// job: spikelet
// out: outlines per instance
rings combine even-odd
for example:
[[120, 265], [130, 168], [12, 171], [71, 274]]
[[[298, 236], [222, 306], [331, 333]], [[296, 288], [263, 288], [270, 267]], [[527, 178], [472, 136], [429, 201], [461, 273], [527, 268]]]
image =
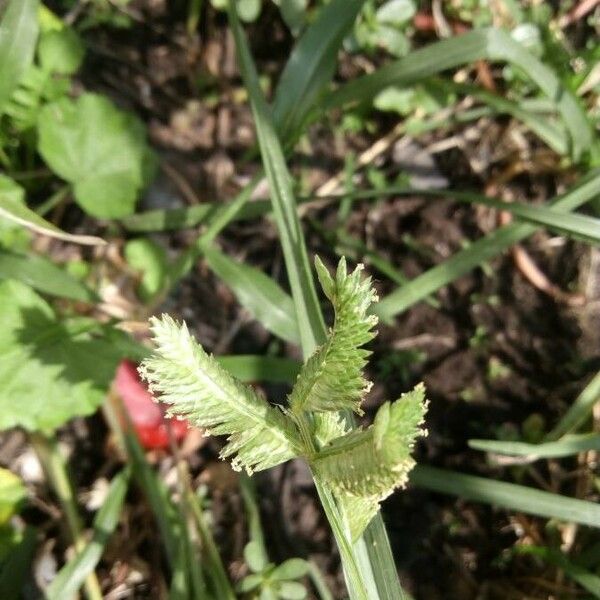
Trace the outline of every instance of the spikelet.
[[366, 314], [370, 304], [377, 299], [369, 278], [361, 279], [362, 265], [358, 265], [353, 273], [348, 274], [345, 259], [341, 259], [334, 279], [317, 256], [315, 263], [320, 282], [325, 293], [332, 303], [335, 311], [335, 321], [326, 341], [308, 360], [302, 369], [290, 397], [290, 405], [293, 412], [310, 411], [336, 411], [349, 409], [362, 414], [360, 403], [372, 385], [364, 378], [362, 373], [370, 352], [361, 347], [375, 337], [372, 329], [377, 322], [377, 317]]
[[414, 463], [411, 454], [416, 438], [427, 433], [421, 427], [427, 406], [424, 387], [421, 383], [412, 391], [402, 395], [400, 399], [392, 403], [387, 402], [378, 409], [373, 425], [366, 429], [353, 431], [333, 441], [311, 457], [311, 464], [316, 472], [342, 501], [353, 538], [359, 536], [379, 508], [379, 503], [399, 487], [404, 487]]
[[150, 322], [157, 350], [141, 364], [140, 373], [157, 399], [169, 405], [168, 414], [184, 417], [192, 424], [205, 429], [208, 434], [228, 435], [228, 442], [221, 452], [221, 458], [232, 458], [232, 465], [237, 471], [244, 467], [249, 474], [274, 466], [298, 455], [302, 450], [294, 424], [279, 409], [271, 406], [250, 387], [237, 380], [223, 368], [197, 344], [190, 334], [185, 324], [180, 325], [167, 315], [163, 315], [161, 319], [152, 318]]

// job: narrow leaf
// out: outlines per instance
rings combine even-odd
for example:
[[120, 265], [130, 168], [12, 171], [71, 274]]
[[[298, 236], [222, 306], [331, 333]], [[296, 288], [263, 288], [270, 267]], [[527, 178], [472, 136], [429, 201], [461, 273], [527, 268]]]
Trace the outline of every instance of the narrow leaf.
[[600, 598], [600, 577], [570, 560], [561, 552], [549, 547], [545, 547], [525, 545], [520, 545], [515, 548], [519, 553], [526, 554], [530, 554], [539, 558], [562, 569], [566, 574], [583, 588], [593, 594], [596, 598]]
[[553, 103], [561, 115], [570, 134], [571, 153], [576, 160], [590, 147], [593, 138], [591, 128], [583, 110], [576, 99], [562, 84], [553, 71], [537, 59], [503, 30], [497, 28], [479, 29], [429, 45], [379, 69], [373, 73], [354, 79], [323, 99], [320, 109], [323, 111], [353, 103], [372, 99], [381, 90], [391, 85], [407, 86], [423, 80], [446, 70], [482, 59], [507, 62], [519, 67], [527, 74]]
[[577, 523], [594, 527], [600, 527], [600, 505], [595, 503], [551, 493], [520, 485], [497, 481], [490, 479], [422, 465], [417, 465], [411, 473], [410, 482], [415, 486], [477, 502], [481, 502], [546, 518], [555, 518], [563, 521]]
[[592, 379], [577, 398], [573, 404], [554, 428], [547, 436], [547, 440], [555, 440], [566, 434], [574, 431], [588, 419], [595, 405], [600, 399], [600, 371]]
[[68, 562], [59, 572], [46, 591], [45, 597], [49, 600], [60, 600], [73, 597], [82, 585], [87, 576], [92, 573], [100, 560], [107, 542], [117, 526], [128, 486], [129, 478], [129, 470], [123, 470], [113, 478], [106, 498], [94, 520], [94, 535], [82, 552]]
[[512, 456], [524, 456], [534, 460], [549, 458], [556, 458], [568, 456], [591, 450], [600, 450], [600, 434], [585, 434], [581, 435], [564, 436], [560, 441], [536, 444], [532, 444], [523, 442], [509, 442], [493, 440], [475, 439], [469, 440], [469, 447], [474, 449], [497, 454]]
[[0, 218], [5, 218], [39, 234], [83, 245], [104, 245], [108, 243], [101, 238], [94, 236], [69, 234], [61, 230], [32, 211], [21, 201], [12, 194], [7, 192], [4, 185], [0, 190]]
[[276, 134], [271, 115], [258, 80], [258, 75], [236, 13], [234, 4], [230, 2], [230, 19], [237, 50], [240, 67], [249, 96], [256, 125], [257, 134], [265, 171], [269, 183], [274, 213], [280, 234], [287, 272], [293, 296], [302, 343], [303, 351], [307, 356], [324, 340], [325, 329], [317, 298], [310, 268], [303, 234], [296, 210], [296, 203], [293, 195], [291, 178], [286, 165], [282, 148]]
[[344, 38], [349, 32], [365, 0], [333, 0], [321, 9], [316, 20], [306, 31], [295, 46], [283, 71], [276, 89], [273, 105], [273, 119], [283, 141], [296, 136], [309, 112], [313, 107], [319, 93], [332, 78], [337, 61], [337, 54]]
[[6, 105], [28, 67], [32, 64], [38, 32], [37, 7], [37, 0], [9, 0], [0, 25], [0, 114], [2, 114]]
[[292, 299], [275, 281], [257, 269], [231, 259], [214, 247], [206, 246], [204, 250], [204, 256], [211, 270], [230, 287], [243, 307], [268, 330], [283, 339], [292, 343], [299, 344], [300, 340]]
[[[523, 223], [514, 223], [500, 228], [455, 254], [449, 259], [420, 275], [382, 299], [373, 309], [382, 321], [389, 322], [395, 316], [449, 283], [496, 256], [513, 245], [533, 234], [538, 229], [534, 225]], [[576, 187], [549, 204], [555, 212], [567, 213], [584, 204], [600, 194], [600, 174], [596, 171]]]
[[281, 463], [297, 455], [300, 448], [295, 430], [279, 409], [272, 407], [251, 388], [236, 380], [226, 371], [193, 340], [185, 324], [179, 325], [165, 314], [161, 319], [150, 319], [157, 351], [143, 362], [140, 371], [149, 384], [151, 391], [158, 395], [158, 399], [170, 405], [169, 414], [184, 417], [195, 425], [206, 429], [208, 433], [218, 435], [226, 434], [230, 436], [221, 453], [222, 458], [234, 456], [232, 466], [238, 470], [244, 467], [249, 474]]

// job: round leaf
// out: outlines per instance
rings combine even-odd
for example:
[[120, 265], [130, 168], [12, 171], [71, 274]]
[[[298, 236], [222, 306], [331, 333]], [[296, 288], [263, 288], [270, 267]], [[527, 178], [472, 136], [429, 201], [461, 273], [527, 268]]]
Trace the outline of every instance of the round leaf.
[[286, 600], [304, 600], [307, 596], [307, 591], [305, 587], [301, 584], [297, 582], [287, 581], [281, 584], [278, 590], [278, 594], [281, 599]]
[[42, 109], [38, 118], [38, 150], [50, 168], [58, 175], [74, 185], [75, 199], [87, 213], [99, 218], [120, 218], [132, 213], [138, 196], [147, 178], [147, 166], [151, 153], [146, 143], [144, 126], [137, 118], [116, 108], [107, 98], [94, 94], [84, 94], [75, 101], [65, 98], [49, 104]]
[[238, 586], [238, 591], [242, 593], [246, 593], [251, 591], [255, 589], [261, 585], [263, 578], [260, 574], [250, 574], [243, 579]]
[[416, 11], [416, 7], [413, 0], [390, 0], [377, 9], [376, 17], [379, 22], [396, 25], [400, 25], [410, 20], [414, 15]]
[[260, 545], [255, 541], [251, 541], [244, 547], [244, 557], [249, 568], [255, 573], [259, 573], [264, 570], [267, 565], [263, 551]]
[[165, 251], [162, 246], [147, 238], [138, 238], [128, 242], [125, 247], [125, 258], [129, 265], [134, 269], [142, 272], [142, 278], [138, 290], [138, 292], [142, 300], [148, 300], [154, 296], [163, 286], [165, 281], [168, 265]]
[[293, 558], [285, 561], [280, 565], [275, 568], [270, 577], [275, 580], [291, 580], [300, 578], [306, 575], [309, 570], [309, 564], [303, 559], [297, 558]]
[[258, 17], [260, 13], [262, 6], [262, 0], [238, 0], [237, 9], [240, 19], [246, 22], [254, 22]]
[[65, 27], [60, 30], [54, 30], [42, 34], [38, 47], [38, 53], [40, 64], [45, 71], [67, 75], [73, 75], [79, 68], [83, 60], [85, 53], [85, 47], [80, 37], [75, 31], [67, 27]]

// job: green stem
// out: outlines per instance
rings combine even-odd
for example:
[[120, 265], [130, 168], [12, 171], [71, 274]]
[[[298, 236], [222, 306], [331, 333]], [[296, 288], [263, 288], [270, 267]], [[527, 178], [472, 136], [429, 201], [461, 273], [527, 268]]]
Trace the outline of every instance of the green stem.
[[321, 600], [334, 600], [333, 596], [328, 587], [321, 571], [315, 562], [308, 560], [309, 568], [309, 576], [311, 580], [313, 585], [317, 592]]
[[191, 486], [185, 463], [180, 463], [183, 469], [182, 480], [184, 481], [186, 502], [191, 511], [199, 533], [206, 560], [206, 569], [208, 574], [212, 581], [217, 598], [225, 600], [235, 600], [235, 595], [231, 585], [214, 539], [200, 505], [198, 499]]
[[47, 214], [62, 202], [70, 191], [70, 185], [65, 185], [56, 192], [49, 197], [46, 201], [36, 208], [35, 212], [40, 216], [43, 217]]
[[257, 543], [261, 550], [264, 564], [268, 564], [269, 560], [261, 524], [259, 510], [255, 496], [256, 496], [254, 486], [251, 478], [244, 473], [240, 473], [239, 483], [242, 496], [246, 509], [248, 520], [249, 537], [253, 541]]
[[[311, 469], [317, 492], [327, 518], [335, 538], [341, 557], [345, 575], [349, 583], [348, 587], [353, 592], [352, 596], [353, 600], [369, 600], [365, 579], [358, 565], [353, 547], [349, 540], [349, 535], [344, 523], [344, 519], [331, 491], [323, 480]], [[312, 427], [308, 416], [302, 409], [293, 413], [305, 447], [311, 455], [317, 453], [317, 446], [312, 433]]]
[[[86, 545], [83, 529], [77, 507], [73, 486], [68, 471], [67, 465], [54, 436], [46, 436], [38, 432], [31, 432], [30, 441], [39, 458], [47, 478], [59, 499], [75, 548], [78, 553], [82, 552]], [[102, 600], [102, 591], [96, 575], [93, 571], [86, 577], [84, 585], [87, 597], [91, 600]]]

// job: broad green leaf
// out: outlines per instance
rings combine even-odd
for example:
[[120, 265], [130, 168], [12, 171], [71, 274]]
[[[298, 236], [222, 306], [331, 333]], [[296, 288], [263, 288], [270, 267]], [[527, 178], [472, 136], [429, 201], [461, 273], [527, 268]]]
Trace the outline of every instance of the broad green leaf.
[[512, 456], [524, 456], [534, 460], [546, 458], [555, 458], [569, 456], [583, 452], [593, 450], [600, 451], [600, 434], [584, 434], [578, 435], [565, 436], [559, 441], [536, 444], [521, 442], [510, 442], [494, 440], [472, 439], [468, 442], [470, 447], [474, 449], [497, 454]]
[[45, 592], [45, 597], [49, 600], [63, 600], [67, 598], [72, 598], [83, 584], [87, 576], [94, 571], [101, 558], [105, 548], [119, 521], [129, 482], [129, 470], [125, 469], [116, 475], [112, 481], [106, 497], [94, 520], [93, 527], [94, 532], [92, 538], [81, 552], [73, 558], [61, 569]]
[[371, 385], [362, 375], [370, 352], [361, 347], [374, 338], [373, 328], [377, 322], [377, 318], [372, 315], [367, 315], [367, 311], [376, 296], [369, 277], [361, 281], [362, 264], [351, 274], [347, 273], [346, 263], [343, 257], [339, 262], [335, 278], [330, 275], [327, 269], [317, 256], [315, 262], [320, 281], [325, 294], [333, 304], [335, 312], [335, 321], [326, 341], [307, 361], [303, 367], [289, 399], [291, 410], [297, 413], [303, 411], [329, 411], [350, 410], [361, 413], [360, 405]]
[[373, 425], [363, 430], [354, 430], [334, 440], [311, 457], [310, 464], [346, 503], [346, 515], [353, 540], [358, 537], [378, 510], [380, 502], [392, 493], [396, 487], [404, 487], [408, 479], [408, 474], [415, 464], [411, 454], [416, 438], [426, 433], [421, 427], [427, 406], [424, 387], [420, 384], [412, 391], [403, 395], [393, 403], [386, 402], [377, 412]]
[[242, 263], [236, 262], [214, 247], [206, 247], [203, 253], [210, 268], [233, 291], [241, 305], [268, 330], [286, 341], [298, 344], [300, 340], [297, 323], [295, 318], [293, 300], [281, 288], [275, 281], [257, 269]]
[[8, 469], [0, 468], [0, 526], [5, 525], [12, 515], [19, 510], [21, 505], [27, 496], [27, 491], [22, 481], [18, 476], [14, 474]]
[[405, 87], [427, 79], [446, 70], [483, 59], [510, 63], [524, 71], [527, 75], [553, 103], [560, 114], [570, 134], [570, 150], [576, 161], [590, 148], [592, 141], [592, 131], [585, 114], [577, 99], [563, 85], [552, 70], [537, 59], [503, 30], [497, 28], [479, 29], [432, 44], [413, 52], [399, 60], [384, 66], [373, 73], [355, 79], [323, 98], [320, 107], [322, 112], [357, 102], [372, 100], [381, 90], [392, 85]]
[[0, 209], [2, 206], [2, 202], [6, 201], [10, 205], [22, 206], [25, 202], [25, 191], [23, 187], [6, 175], [0, 174]]
[[39, 291], [53, 296], [86, 302], [93, 302], [98, 299], [93, 292], [77, 279], [51, 261], [41, 256], [32, 254], [26, 255], [7, 251], [0, 248], [0, 279], [14, 279], [26, 284]]
[[91, 414], [102, 403], [120, 357], [113, 342], [104, 338], [100, 325], [90, 319], [76, 318], [60, 323], [50, 306], [28, 286], [13, 280], [0, 281], [0, 380], [4, 383], [0, 388], [0, 430], [18, 426], [30, 431], [52, 431], [71, 418]]
[[37, 10], [38, 0], [8, 0], [0, 25], [0, 114], [3, 113], [6, 105], [27, 69], [32, 64], [38, 32]]
[[161, 320], [153, 318], [151, 323], [156, 349], [152, 356], [143, 362], [140, 371], [157, 398], [169, 405], [168, 413], [183, 417], [214, 435], [229, 435], [228, 442], [221, 452], [223, 458], [233, 457], [232, 465], [237, 471], [244, 467], [248, 473], [271, 467], [298, 455], [301, 448], [296, 430], [280, 409], [270, 406], [253, 388], [244, 385], [234, 378], [198, 345], [189, 333], [185, 324], [180, 325], [164, 314]]
[[38, 46], [38, 53], [39, 63], [44, 71], [66, 75], [71, 75], [77, 72], [83, 61], [85, 54], [85, 47], [79, 35], [71, 27], [65, 27], [59, 30], [53, 30], [43, 33], [40, 38]]
[[41, 110], [38, 120], [38, 150], [46, 162], [55, 173], [72, 184], [76, 200], [87, 213], [99, 218], [120, 218], [132, 213], [139, 194], [146, 182], [151, 156], [145, 137], [145, 128], [137, 118], [118, 109], [104, 96], [87, 93], [74, 100], [64, 98], [46, 106]]
[[127, 242], [125, 246], [124, 253], [125, 258], [130, 267], [141, 273], [141, 280], [138, 286], [138, 294], [142, 300], [147, 301], [156, 295], [164, 286], [168, 272], [168, 261], [165, 249], [159, 244], [148, 238], [137, 238]]
[[554, 518], [567, 522], [571, 522], [598, 528], [600, 524], [600, 505], [593, 502], [572, 498], [520, 485], [495, 480], [422, 465], [417, 465], [411, 472], [410, 483], [415, 486], [477, 502], [481, 502], [508, 509], [548, 518]]
[[576, 430], [589, 418], [596, 403], [600, 402], [600, 371], [592, 379], [577, 398], [573, 404], [557, 424], [547, 436], [547, 440], [556, 440], [565, 434], [570, 433]]

